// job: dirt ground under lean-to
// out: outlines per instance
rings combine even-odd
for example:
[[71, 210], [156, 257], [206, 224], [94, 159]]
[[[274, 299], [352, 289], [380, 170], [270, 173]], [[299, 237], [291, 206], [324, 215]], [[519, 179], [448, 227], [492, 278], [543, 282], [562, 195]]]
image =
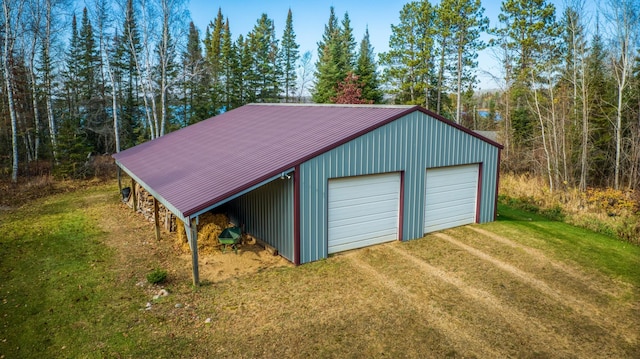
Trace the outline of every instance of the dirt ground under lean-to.
[[140, 284], [145, 278], [140, 274], [158, 266], [168, 270], [170, 281], [165, 286], [171, 294], [140, 315], [162, 316], [165, 326], [156, 329], [159, 336], [181, 336], [198, 348], [189, 357], [464, 357], [491, 358], [510, 357], [533, 358], [621, 358], [640, 357], [640, 304], [628, 298], [638, 298], [637, 288], [571, 262], [561, 260], [527, 243], [535, 243], [535, 237], [520, 241], [515, 233], [497, 233], [496, 227], [473, 225], [429, 235], [419, 240], [390, 243], [342, 253], [321, 261], [295, 267], [287, 261], [256, 246], [242, 246], [238, 253], [214, 251], [200, 254], [200, 288], [191, 288], [191, 256], [176, 246], [175, 234], [163, 233], [161, 242], [154, 239], [153, 226], [122, 204], [106, 200], [105, 209], [113, 215], [100, 217], [100, 223], [117, 255], [119, 277], [123, 284], [152, 295], [159, 287]]

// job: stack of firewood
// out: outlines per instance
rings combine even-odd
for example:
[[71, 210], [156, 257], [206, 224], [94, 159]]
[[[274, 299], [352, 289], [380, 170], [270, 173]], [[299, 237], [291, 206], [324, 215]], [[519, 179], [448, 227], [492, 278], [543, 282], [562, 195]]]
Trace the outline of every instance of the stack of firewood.
[[[136, 186], [137, 211], [143, 215], [148, 220], [152, 222], [154, 221], [154, 209], [153, 196], [137, 183]], [[161, 228], [169, 232], [176, 232], [176, 217], [159, 202], [159, 209], [158, 214]], [[133, 196], [130, 194], [128, 202], [129, 206], [133, 207]]]

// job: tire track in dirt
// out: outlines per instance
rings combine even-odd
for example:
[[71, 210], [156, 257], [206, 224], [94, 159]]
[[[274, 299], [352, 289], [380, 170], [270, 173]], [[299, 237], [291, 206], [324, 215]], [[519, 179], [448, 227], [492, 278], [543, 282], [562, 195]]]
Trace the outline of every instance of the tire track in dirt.
[[531, 256], [536, 260], [549, 265], [555, 269], [563, 272], [570, 277], [586, 284], [588, 288], [596, 292], [613, 297], [618, 298], [622, 295], [621, 290], [615, 291], [605, 288], [601, 285], [594, 284], [594, 279], [565, 264], [552, 259], [548, 257], [541, 251], [521, 244], [483, 229], [470, 226], [467, 226], [465, 227], [502, 244], [521, 250]]
[[631, 344], [635, 343], [635, 336], [625, 332], [610, 322], [609, 318], [602, 312], [600, 308], [592, 303], [586, 302], [561, 291], [552, 288], [545, 282], [536, 278], [530, 273], [526, 272], [515, 267], [477, 249], [463, 243], [444, 233], [435, 233], [433, 235], [461, 248], [473, 255], [492, 264], [502, 270], [509, 273], [535, 289], [582, 316], [603, 327], [614, 333], [619, 337]]
[[357, 270], [364, 274], [369, 278], [392, 292], [396, 295], [405, 299], [401, 302], [411, 304], [416, 310], [429, 320], [429, 324], [432, 325], [442, 332], [445, 336], [451, 339], [451, 345], [460, 346], [460, 343], [466, 343], [458, 349], [471, 352], [479, 357], [499, 357], [501, 354], [491, 349], [490, 345], [483, 340], [476, 337], [468, 333], [464, 327], [455, 324], [455, 318], [448, 314], [436, 308], [425, 303], [424, 299], [412, 293], [392, 279], [356, 257], [356, 253], [348, 253], [343, 256]]
[[[541, 322], [509, 306], [504, 304], [501, 300], [490, 293], [472, 286], [466, 283], [462, 280], [441, 269], [431, 265], [424, 260], [413, 255], [392, 245], [385, 246], [392, 250], [397, 254], [414, 264], [420, 271], [441, 281], [455, 287], [465, 296], [475, 301], [480, 303], [502, 317], [524, 335], [532, 337], [532, 342], [539, 343], [541, 347], [540, 350], [547, 350], [551, 347], [556, 355], [557, 354], [562, 357], [570, 357], [578, 353], [580, 357], [587, 357], [594, 353], [597, 348], [587, 348], [583, 344], [577, 345], [570, 345], [575, 342], [570, 338], [559, 334]], [[559, 347], [561, 343], [565, 344]]]

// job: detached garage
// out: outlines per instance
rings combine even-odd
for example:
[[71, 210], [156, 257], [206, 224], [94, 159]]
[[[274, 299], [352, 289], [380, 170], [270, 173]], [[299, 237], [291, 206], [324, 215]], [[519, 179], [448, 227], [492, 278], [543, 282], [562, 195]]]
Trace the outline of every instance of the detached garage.
[[418, 106], [250, 104], [113, 155], [117, 164], [185, 224], [193, 255], [194, 283], [198, 281], [197, 233], [194, 229], [199, 216], [211, 210], [225, 211], [238, 221], [245, 231], [277, 248], [280, 254], [294, 263], [299, 264], [326, 258], [329, 254], [395, 240], [408, 240], [421, 237], [426, 233], [466, 224], [487, 222], [495, 219], [500, 145]]

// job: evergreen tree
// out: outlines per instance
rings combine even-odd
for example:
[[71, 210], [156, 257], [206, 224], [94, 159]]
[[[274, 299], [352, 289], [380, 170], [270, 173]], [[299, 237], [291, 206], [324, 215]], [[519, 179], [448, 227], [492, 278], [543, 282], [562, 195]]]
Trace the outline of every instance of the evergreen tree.
[[289, 9], [286, 20], [285, 27], [281, 42], [281, 66], [283, 73], [283, 80], [284, 98], [285, 102], [290, 102], [295, 97], [297, 76], [296, 71], [296, 64], [299, 58], [299, 46], [296, 42], [296, 36], [293, 27], [292, 11]]
[[237, 82], [239, 102], [241, 104], [251, 103], [256, 101], [258, 77], [255, 71], [254, 60], [251, 46], [249, 38], [243, 38], [241, 34], [236, 41], [236, 46], [239, 50], [240, 56], [239, 66], [235, 77]]
[[111, 135], [111, 127], [107, 120], [106, 107], [106, 102], [101, 89], [102, 85], [100, 82], [100, 61], [98, 53], [92, 25], [88, 16], [88, 11], [84, 7], [78, 39], [80, 50], [79, 66], [78, 70], [81, 113], [82, 123], [83, 128], [87, 133], [87, 140], [93, 151], [100, 153], [108, 152], [107, 141], [106, 137]]
[[266, 14], [262, 14], [249, 35], [249, 41], [253, 60], [254, 74], [256, 77], [256, 100], [260, 102], [277, 102], [280, 93], [281, 71], [277, 64], [279, 50], [274, 29], [273, 20], [269, 19]]
[[494, 33], [500, 37], [504, 43], [505, 48], [516, 55], [508, 66], [513, 67], [514, 83], [510, 90], [514, 109], [512, 113], [511, 120], [514, 132], [514, 143], [519, 144], [529, 143], [533, 135], [534, 125], [532, 115], [528, 108], [530, 90], [536, 65], [540, 64], [540, 60], [547, 57], [547, 48], [550, 38], [557, 36], [557, 27], [555, 21], [555, 6], [545, 0], [506, 0], [502, 3], [499, 21], [503, 24], [503, 28], [495, 29]]
[[450, 63], [452, 56], [455, 52], [453, 48], [454, 42], [452, 37], [453, 23], [455, 14], [453, 13], [450, 1], [441, 1], [435, 10], [436, 15], [434, 22], [435, 31], [434, 32], [434, 56], [437, 57], [437, 77], [435, 89], [436, 93], [436, 113], [441, 114], [451, 111], [445, 104], [448, 97], [443, 96], [448, 86], [448, 73], [451, 69]]
[[312, 98], [315, 103], [329, 103], [330, 99], [336, 96], [336, 90], [337, 84], [345, 78], [346, 73], [343, 74], [343, 69], [339, 67], [341, 56], [341, 30], [333, 7], [331, 7], [329, 19], [324, 30], [322, 41], [318, 43], [318, 59], [316, 63], [316, 79], [312, 93]]
[[136, 59], [140, 57], [142, 49], [139, 31], [137, 25], [133, 3], [133, 0], [127, 0], [125, 12], [125, 17], [122, 27], [123, 31], [121, 36], [116, 36], [116, 48], [114, 61], [114, 66], [115, 70], [119, 75], [121, 82], [118, 86], [122, 93], [121, 96], [124, 97], [120, 100], [121, 144], [123, 149], [131, 147], [137, 143], [142, 131], [143, 115], [140, 108], [139, 89], [140, 75], [136, 63]]
[[360, 47], [357, 58], [357, 63], [354, 72], [363, 85], [361, 95], [362, 99], [372, 101], [372, 103], [382, 103], [383, 95], [379, 87], [380, 86], [378, 77], [374, 51], [370, 42], [370, 38], [368, 28], [367, 28], [364, 36], [360, 44]]
[[66, 54], [66, 68], [64, 72], [64, 84], [66, 96], [66, 112], [65, 117], [72, 118], [78, 120], [78, 125], [79, 127], [80, 109], [80, 64], [81, 50], [77, 24], [77, 18], [74, 13], [72, 17], [70, 41], [69, 42], [69, 48]]
[[238, 106], [239, 102], [237, 94], [237, 89], [235, 77], [237, 65], [238, 67], [237, 50], [233, 43], [229, 25], [229, 20], [227, 19], [224, 25], [221, 41], [221, 78], [223, 85], [223, 98], [222, 105], [226, 111]]
[[64, 73], [65, 100], [67, 109], [62, 117], [58, 135], [57, 147], [59, 158], [59, 162], [55, 169], [54, 175], [65, 178], [80, 178], [86, 175], [84, 164], [88, 155], [92, 152], [92, 148], [87, 140], [86, 130], [85, 126], [87, 122], [85, 118], [87, 111], [85, 107], [91, 98], [86, 92], [93, 91], [92, 84], [86, 79], [94, 73], [86, 68], [93, 60], [87, 53], [87, 49], [92, 50], [90, 39], [91, 31], [85, 10], [82, 22], [83, 26], [82, 37], [78, 29], [75, 13], [72, 18], [70, 43], [66, 58], [66, 69]]
[[443, 0], [441, 7], [448, 8], [452, 15], [448, 16], [451, 20], [452, 29], [451, 36], [454, 41], [455, 63], [453, 72], [456, 77], [455, 87], [457, 100], [455, 122], [461, 123], [463, 93], [467, 88], [472, 88], [476, 81], [475, 70], [478, 64], [476, 60], [478, 52], [485, 48], [485, 44], [480, 38], [481, 34], [488, 29], [489, 20], [483, 15], [484, 11], [479, 0], [466, 1], [448, 0]]
[[212, 78], [214, 84], [218, 84], [220, 75], [222, 43], [222, 36], [224, 24], [224, 20], [221, 8], [219, 8], [215, 20], [209, 24], [209, 28], [211, 28], [211, 33], [207, 37], [205, 42], [206, 50], [206, 57], [208, 61]]
[[591, 40], [591, 46], [587, 61], [587, 76], [590, 80], [588, 90], [590, 101], [590, 139], [589, 154], [590, 170], [588, 182], [602, 186], [609, 186], [613, 183], [607, 182], [613, 175], [614, 170], [613, 166], [615, 150], [612, 133], [612, 126], [610, 120], [615, 115], [615, 87], [612, 80], [612, 74], [606, 63], [607, 59], [607, 54], [602, 37], [598, 30]]
[[341, 78], [345, 78], [347, 74], [353, 70], [355, 63], [355, 54], [356, 42], [354, 37], [350, 19], [348, 13], [345, 13], [340, 28], [340, 39], [341, 45], [339, 48], [340, 59], [338, 61], [338, 65], [341, 70], [346, 75]]
[[183, 117], [182, 126], [186, 126], [207, 118], [208, 118], [208, 104], [206, 92], [208, 88], [205, 64], [198, 30], [193, 22], [190, 22], [189, 29], [188, 38], [185, 51], [182, 55], [183, 73], [183, 79], [182, 83], [183, 89], [182, 101], [183, 107], [182, 111]]
[[223, 87], [220, 80], [221, 65], [222, 37], [224, 22], [222, 12], [220, 7], [215, 20], [208, 25], [204, 43], [205, 45], [205, 55], [207, 62], [211, 81], [210, 88], [208, 92], [210, 96], [210, 103], [215, 113], [219, 111], [222, 99], [220, 95], [223, 91]]
[[437, 95], [433, 89], [436, 82], [434, 68], [433, 38], [434, 30], [435, 10], [427, 0], [418, 2], [412, 2], [404, 5], [400, 13], [400, 23], [392, 26], [392, 34], [389, 41], [390, 51], [381, 55], [381, 62], [386, 65], [385, 76], [392, 89], [390, 93], [395, 96], [394, 102], [402, 104], [419, 104], [429, 109], [437, 100]]
[[69, 179], [73, 179], [86, 178], [89, 174], [89, 169], [87, 165], [88, 155], [92, 152], [92, 148], [88, 142], [85, 131], [79, 126], [79, 122], [73, 117], [64, 117], [59, 129], [58, 144], [58, 152], [60, 157], [59, 164], [54, 168], [54, 173], [57, 177]]

